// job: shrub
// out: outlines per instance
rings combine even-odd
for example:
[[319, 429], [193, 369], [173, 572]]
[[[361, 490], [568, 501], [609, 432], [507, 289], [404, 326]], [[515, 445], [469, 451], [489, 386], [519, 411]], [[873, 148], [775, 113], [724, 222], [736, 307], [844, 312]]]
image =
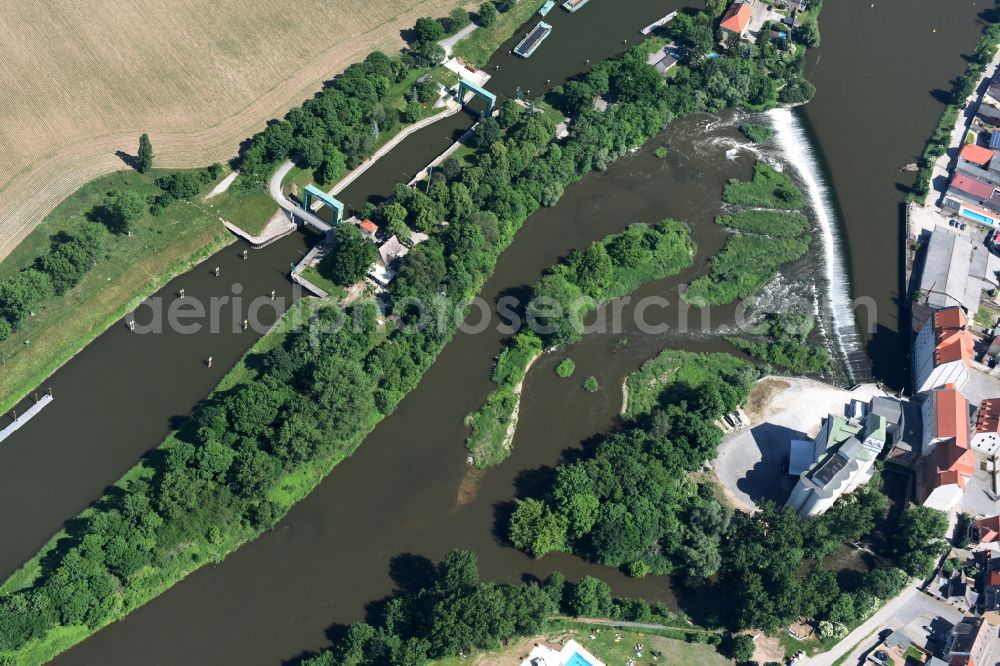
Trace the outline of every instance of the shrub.
[[555, 371], [557, 375], [563, 378], [568, 378], [575, 372], [575, 363], [571, 358], [566, 358], [558, 364]]
[[582, 385], [585, 391], [592, 393], [598, 392], [601, 388], [597, 380], [594, 376], [589, 376], [583, 380]]

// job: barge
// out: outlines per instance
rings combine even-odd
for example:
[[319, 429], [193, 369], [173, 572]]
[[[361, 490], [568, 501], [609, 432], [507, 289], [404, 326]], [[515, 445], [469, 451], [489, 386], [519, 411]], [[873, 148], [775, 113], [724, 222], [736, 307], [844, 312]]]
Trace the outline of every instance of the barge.
[[530, 57], [538, 48], [545, 39], [551, 34], [552, 26], [540, 20], [539, 23], [533, 28], [528, 33], [514, 49], [513, 53], [521, 57], [526, 58]]

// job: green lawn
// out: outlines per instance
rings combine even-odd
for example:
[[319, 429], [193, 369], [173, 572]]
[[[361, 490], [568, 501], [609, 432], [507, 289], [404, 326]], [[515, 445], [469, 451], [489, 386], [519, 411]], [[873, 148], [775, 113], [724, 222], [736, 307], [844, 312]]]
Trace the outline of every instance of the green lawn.
[[253, 190], [245, 192], [241, 192], [231, 189], [225, 193], [210, 200], [210, 204], [215, 207], [217, 215], [246, 232], [255, 236], [259, 235], [277, 210], [278, 206], [268, 193], [262, 190]]
[[316, 267], [308, 267], [299, 273], [303, 278], [328, 293], [332, 300], [339, 300], [347, 291], [344, 287], [333, 282], [321, 274]]
[[[175, 202], [156, 217], [147, 215], [137, 223], [132, 236], [107, 234], [103, 251], [96, 264], [76, 287], [37, 306], [34, 316], [23, 321], [16, 332], [0, 345], [0, 353], [6, 362], [0, 387], [0, 412], [5, 411], [140, 301], [175, 276], [234, 240], [211, 209], [197, 200]], [[58, 205], [0, 266], [0, 280], [32, 264], [37, 256], [46, 252], [53, 234], [78, 226], [93, 207], [101, 202], [108, 191], [130, 189], [146, 197], [160, 194], [153, 180], [170, 172], [158, 170], [146, 175], [131, 171], [119, 171], [90, 182]]]
[[485, 66], [498, 46], [510, 38], [520, 26], [531, 18], [543, 4], [542, 0], [523, 0], [514, 5], [509, 11], [498, 15], [496, 22], [488, 28], [480, 27], [456, 45], [453, 51], [456, 56], [479, 67]]
[[[575, 640], [596, 657], [610, 666], [624, 666], [631, 658], [637, 666], [723, 666], [735, 663], [718, 653], [714, 646], [705, 643], [689, 642], [666, 637], [656, 630], [617, 629], [607, 626], [592, 625], [570, 621], [554, 621], [544, 634], [520, 641], [514, 641], [503, 649], [472, 655], [465, 659], [451, 658], [432, 661], [428, 666], [515, 666], [520, 664], [520, 658], [529, 652], [535, 643], [544, 642], [558, 646], [559, 641]], [[643, 658], [636, 658], [634, 649], [637, 643], [643, 646]], [[621, 635], [621, 641], [615, 641], [616, 633]]]

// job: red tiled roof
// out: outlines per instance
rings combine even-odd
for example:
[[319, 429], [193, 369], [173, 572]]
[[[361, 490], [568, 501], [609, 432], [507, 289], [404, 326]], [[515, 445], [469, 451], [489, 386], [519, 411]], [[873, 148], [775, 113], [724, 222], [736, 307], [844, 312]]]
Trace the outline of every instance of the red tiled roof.
[[967, 319], [959, 307], [955, 306], [950, 308], [935, 311], [933, 323], [936, 341], [935, 356], [935, 366], [960, 360], [968, 367], [970, 367], [974, 344], [970, 332], [967, 327]]
[[[980, 532], [980, 541], [984, 543], [990, 543], [1000, 539], [1000, 515], [984, 518], [982, 518], [976, 521], [976, 525]], [[990, 572], [989, 580], [991, 585], [1000, 585], [1000, 571], [995, 570]]]
[[972, 144], [965, 144], [960, 151], [960, 157], [970, 162], [978, 165], [984, 167], [989, 164], [994, 155], [994, 151], [988, 148]]
[[[1000, 585], [1000, 571], [992, 570], [994, 571], [990, 571], [987, 580], [987, 585], [993, 586]], [[993, 518], [998, 518], [997, 516]]]
[[372, 234], [376, 233], [379, 227], [371, 221], [366, 219], [362, 221], [359, 225], [362, 230]]
[[742, 35], [749, 25], [753, 12], [752, 7], [750, 2], [742, 1], [732, 3], [723, 17], [720, 28], [737, 34]]
[[990, 198], [993, 193], [993, 187], [989, 184], [961, 174], [956, 173], [951, 182], [950, 186], [974, 197], [980, 200], [985, 200]]
[[939, 438], [952, 438], [958, 448], [967, 449], [969, 444], [968, 409], [968, 404], [964, 396], [951, 385], [943, 389], [937, 389], [934, 394], [936, 425], [935, 436]]
[[1000, 399], [995, 398], [984, 400], [980, 406], [976, 426], [976, 433], [996, 433], [1000, 432]]
[[940, 487], [947, 485], [956, 484], [964, 491], [966, 480], [974, 474], [974, 456], [971, 450], [956, 443], [954, 439], [949, 439], [937, 445], [926, 462], [925, 473], [925, 490], [927, 494]]

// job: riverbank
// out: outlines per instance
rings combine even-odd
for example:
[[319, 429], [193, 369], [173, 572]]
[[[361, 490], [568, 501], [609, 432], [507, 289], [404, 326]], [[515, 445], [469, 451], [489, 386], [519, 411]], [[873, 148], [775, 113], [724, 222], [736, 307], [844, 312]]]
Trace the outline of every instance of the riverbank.
[[[78, 284], [64, 294], [42, 301], [8, 339], [0, 343], [4, 380], [0, 386], [0, 413], [7, 412], [88, 344], [174, 277], [191, 269], [207, 257], [235, 241], [207, 205], [187, 200], [174, 203], [156, 217], [147, 213], [135, 224], [131, 235], [105, 233], [104, 245], [97, 259]], [[155, 178], [174, 172], [158, 171], [145, 175], [130, 171], [122, 171], [92, 181], [56, 207], [36, 229], [4, 261], [0, 271], [0, 281], [35, 263], [36, 258], [47, 250], [53, 236], [76, 229], [104, 199], [108, 191], [134, 191], [145, 197], [160, 192], [154, 183]]]
[[[207, 564], [218, 563], [242, 544], [258, 535], [258, 531], [245, 528], [234, 531], [220, 532], [218, 539], [187, 543], [183, 556], [164, 559], [168, 565], [148, 569], [129, 583], [124, 605], [117, 611], [123, 615], [141, 606], [168, 589], [191, 571]], [[309, 299], [302, 299], [289, 309], [251, 348], [230, 371], [226, 373], [206, 399], [212, 400], [259, 375], [260, 369], [254, 365], [254, 361], [284, 342], [290, 333], [298, 329], [317, 307], [319, 302]], [[69, 626], [56, 628], [45, 640], [35, 641], [17, 653], [18, 663], [37, 664], [48, 662], [57, 655], [118, 618], [112, 616], [96, 627]], [[65, 527], [50, 538], [38, 553], [4, 581], [0, 589], [0, 595], [7, 597], [19, 590], [30, 588], [42, 573], [44, 561], [58, 551], [72, 537]], [[126, 492], [136, 484], [148, 479], [156, 473], [155, 453], [146, 457], [113, 485], [115, 492]], [[175, 431], [164, 441], [157, 451], [166, 455], [184, 444]], [[308, 493], [308, 480], [289, 475], [285, 481], [290, 494], [297, 488], [303, 495]], [[77, 520], [88, 520], [102, 511], [101, 503], [80, 513]], [[317, 483], [323, 476], [318, 473], [313, 482]]]

